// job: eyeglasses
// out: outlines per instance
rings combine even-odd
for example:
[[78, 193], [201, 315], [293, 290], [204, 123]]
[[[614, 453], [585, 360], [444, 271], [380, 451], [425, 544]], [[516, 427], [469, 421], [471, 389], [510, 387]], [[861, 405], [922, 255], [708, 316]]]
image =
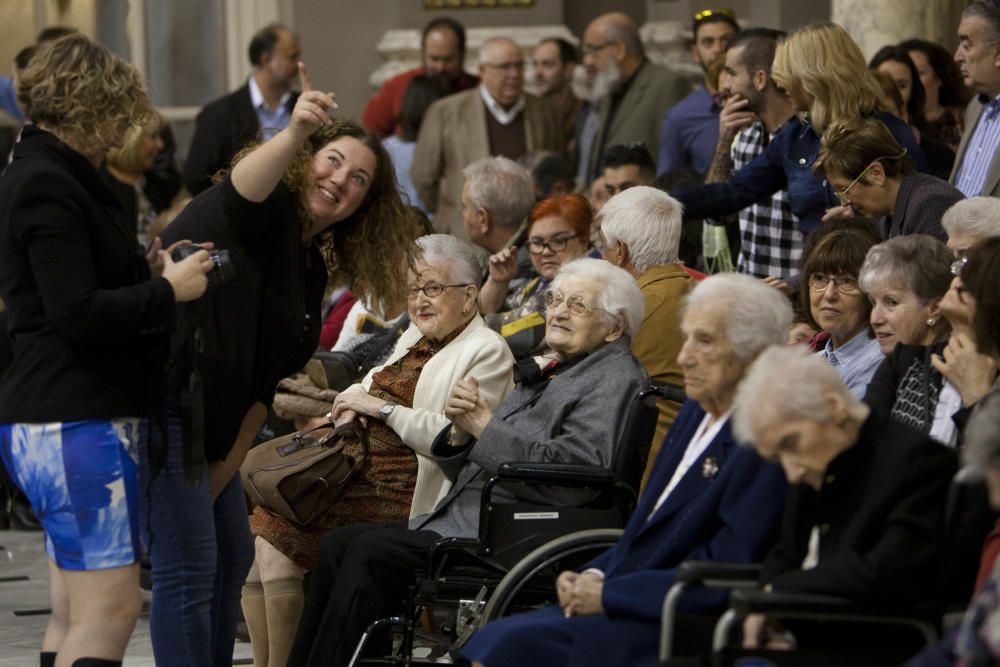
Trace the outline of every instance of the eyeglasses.
[[511, 61], [513, 62], [499, 63], [495, 63], [483, 62], [482, 64], [495, 69], [508, 70], [523, 71], [525, 67], [524, 61]]
[[968, 262], [968, 257], [963, 256], [951, 263], [950, 267], [950, 271], [953, 276], [960, 277], [962, 270]]
[[844, 275], [838, 276], [834, 276], [821, 273], [811, 273], [808, 278], [808, 282], [810, 289], [819, 292], [825, 291], [830, 283], [833, 282], [835, 288], [843, 295], [857, 294], [861, 291], [858, 285], [856, 278]]
[[734, 18], [735, 14], [733, 10], [728, 8], [722, 8], [718, 9], [706, 9], [698, 12], [693, 15], [694, 22], [700, 22], [713, 16], [717, 16], [721, 15], [730, 18]]
[[532, 237], [527, 242], [527, 246], [530, 253], [537, 255], [543, 254], [546, 248], [554, 254], [564, 250], [572, 239], [577, 237], [571, 234], [557, 236], [548, 240]]
[[566, 297], [561, 291], [555, 290], [549, 290], [545, 295], [544, 299], [547, 308], [552, 309], [564, 303], [571, 314], [577, 316], [583, 316], [595, 310], [604, 310], [599, 308], [593, 307], [588, 305], [583, 298], [575, 295]]
[[431, 281], [422, 286], [411, 286], [407, 288], [407, 296], [408, 300], [416, 300], [420, 291], [428, 298], [435, 298], [441, 295], [447, 288], [467, 286], [472, 283], [454, 284], [442, 284]]
[[908, 150], [904, 148], [901, 154], [894, 156], [882, 156], [874, 159], [868, 165], [847, 187], [842, 190], [835, 190], [835, 193], [839, 200], [842, 206], [850, 206], [849, 192], [868, 172], [876, 162], [884, 160], [894, 160], [901, 159], [906, 156]]
[[581, 52], [582, 56], [594, 55], [598, 52], [606, 48], [615, 44], [617, 42], [606, 42], [598, 45], [584, 44], [581, 48]]

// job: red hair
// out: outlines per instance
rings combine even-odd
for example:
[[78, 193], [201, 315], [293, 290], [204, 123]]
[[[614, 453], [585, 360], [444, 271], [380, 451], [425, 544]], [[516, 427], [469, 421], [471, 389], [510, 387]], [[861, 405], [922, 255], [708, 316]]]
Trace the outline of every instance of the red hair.
[[534, 206], [528, 218], [529, 224], [528, 228], [529, 234], [532, 226], [537, 220], [548, 217], [555, 216], [565, 221], [582, 241], [589, 242], [590, 228], [593, 218], [592, 208], [588, 200], [581, 194], [569, 194], [552, 196], [543, 200]]

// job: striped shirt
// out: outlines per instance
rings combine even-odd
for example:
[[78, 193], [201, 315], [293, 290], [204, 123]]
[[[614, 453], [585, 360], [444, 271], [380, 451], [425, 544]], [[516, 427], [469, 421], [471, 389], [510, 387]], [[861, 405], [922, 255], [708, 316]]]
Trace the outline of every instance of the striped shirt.
[[980, 102], [984, 105], [976, 126], [966, 146], [961, 165], [955, 177], [955, 185], [965, 196], [970, 197], [984, 195], [983, 191], [988, 171], [1000, 146], [1000, 95], [989, 101], [980, 95]]

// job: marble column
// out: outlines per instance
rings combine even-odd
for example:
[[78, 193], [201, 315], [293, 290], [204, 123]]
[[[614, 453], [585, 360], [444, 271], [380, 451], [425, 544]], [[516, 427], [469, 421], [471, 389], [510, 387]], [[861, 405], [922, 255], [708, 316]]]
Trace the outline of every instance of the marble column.
[[883, 46], [896, 43], [911, 38], [918, 37], [941, 43], [947, 48], [954, 48], [961, 11], [965, 4], [962, 0], [922, 0], [918, 3], [911, 0], [832, 0], [832, 20], [844, 27], [859, 44], [867, 59]]

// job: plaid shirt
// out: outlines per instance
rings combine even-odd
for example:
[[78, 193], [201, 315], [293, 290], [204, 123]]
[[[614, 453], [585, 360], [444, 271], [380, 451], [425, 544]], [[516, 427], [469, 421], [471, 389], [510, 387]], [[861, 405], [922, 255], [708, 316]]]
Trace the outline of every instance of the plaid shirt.
[[[741, 246], [737, 271], [761, 277], [775, 276], [787, 280], [798, 276], [802, 252], [803, 237], [791, 208], [787, 191], [782, 189], [766, 200], [753, 204], [739, 212], [739, 225], [741, 233]], [[757, 122], [738, 133], [731, 148], [734, 174], [763, 152], [774, 133], [768, 133], [762, 122]]]

